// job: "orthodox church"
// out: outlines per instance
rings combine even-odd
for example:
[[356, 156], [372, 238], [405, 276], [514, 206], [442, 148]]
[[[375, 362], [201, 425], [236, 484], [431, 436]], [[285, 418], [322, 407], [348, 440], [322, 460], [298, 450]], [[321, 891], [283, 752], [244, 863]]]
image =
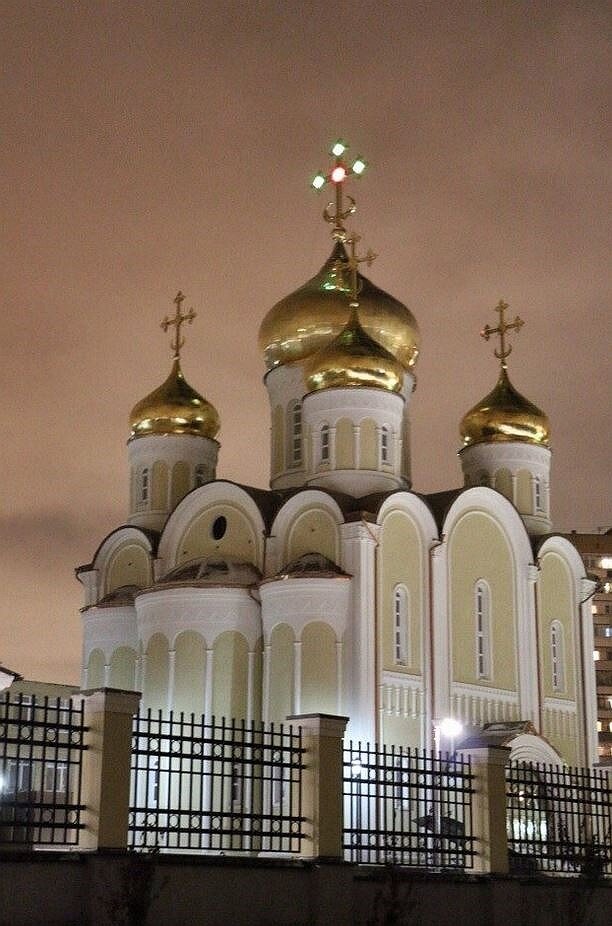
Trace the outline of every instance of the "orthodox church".
[[356, 253], [359, 237], [345, 227], [356, 206], [344, 184], [366, 166], [360, 158], [350, 166], [344, 145], [337, 143], [329, 171], [315, 176], [314, 187], [332, 186], [334, 198], [323, 214], [332, 227], [333, 249], [318, 274], [269, 310], [258, 332], [271, 418], [271, 471], [268, 491], [237, 484], [217, 477], [220, 419], [216, 409], [186, 381], [181, 367], [182, 327], [195, 318], [177, 294], [174, 314], [161, 324], [172, 331], [173, 364], [166, 380], [132, 409], [128, 445], [130, 500], [127, 521], [102, 540], [91, 563], [76, 570], [84, 589], [82, 689], [105, 686], [142, 691], [144, 708], [275, 722], [312, 711], [348, 716], [350, 738], [431, 748], [442, 718], [455, 718], [469, 731], [482, 731], [511, 746], [513, 758], [590, 766], [597, 758], [592, 626], [589, 598], [595, 590], [572, 543], [551, 531], [550, 428], [546, 415], [517, 391], [508, 377], [509, 340], [524, 322], [506, 320], [507, 304], [497, 304], [498, 322], [480, 333], [495, 340], [500, 372], [491, 392], [466, 413], [460, 425], [463, 488], [427, 495], [411, 489], [410, 413], [420, 341], [418, 324], [408, 308], [359, 272], [376, 255]]

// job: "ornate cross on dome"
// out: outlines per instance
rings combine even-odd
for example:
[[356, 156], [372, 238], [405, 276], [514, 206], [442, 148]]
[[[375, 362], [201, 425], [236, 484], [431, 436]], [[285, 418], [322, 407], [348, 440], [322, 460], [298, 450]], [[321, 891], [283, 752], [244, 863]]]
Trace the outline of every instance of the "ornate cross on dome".
[[480, 335], [487, 341], [494, 335], [499, 334], [500, 338], [500, 347], [494, 349], [494, 354], [501, 362], [502, 368], [506, 370], [506, 359], [512, 351], [512, 345], [506, 342], [506, 333], [511, 330], [515, 330], [518, 332], [525, 322], [517, 315], [512, 323], [505, 322], [505, 312], [510, 306], [501, 299], [495, 309], [499, 314], [499, 323], [497, 327], [493, 328], [487, 325], [481, 330]]
[[346, 261], [342, 261], [343, 269], [349, 270], [349, 278], [351, 305], [356, 306], [360, 287], [359, 285], [358, 272], [359, 264], [365, 262], [369, 268], [377, 255], [370, 248], [364, 256], [359, 257], [356, 252], [356, 246], [362, 237], [354, 233], [345, 239], [345, 243], [349, 245], [350, 249]]
[[324, 219], [333, 225], [332, 236], [338, 240], [346, 241], [346, 230], [344, 226], [345, 219], [356, 211], [356, 205], [353, 197], [346, 195], [347, 204], [345, 207], [344, 188], [344, 182], [350, 175], [359, 176], [367, 169], [367, 162], [361, 157], [357, 157], [350, 167], [343, 157], [348, 148], [347, 144], [339, 139], [332, 147], [329, 153], [334, 157], [334, 163], [327, 172], [319, 171], [312, 181], [312, 186], [318, 191], [331, 182], [335, 188], [335, 202], [329, 202], [323, 213]]
[[181, 347], [184, 345], [184, 339], [180, 335], [181, 326], [186, 322], [191, 324], [196, 315], [192, 307], [185, 315], [181, 311], [181, 307], [185, 297], [180, 290], [174, 300], [176, 307], [176, 312], [174, 317], [165, 317], [161, 324], [162, 328], [166, 333], [169, 327], [174, 326], [175, 330], [174, 336], [171, 345], [173, 352], [174, 359], [179, 359]]

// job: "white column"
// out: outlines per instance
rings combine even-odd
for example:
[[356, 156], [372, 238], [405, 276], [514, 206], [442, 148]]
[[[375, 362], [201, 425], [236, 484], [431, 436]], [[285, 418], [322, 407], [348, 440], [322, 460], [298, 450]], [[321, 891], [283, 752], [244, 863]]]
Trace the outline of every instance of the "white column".
[[377, 720], [378, 684], [380, 676], [380, 667], [377, 663], [377, 626], [375, 574], [376, 549], [380, 530], [379, 525], [360, 522], [353, 522], [341, 525], [342, 550], [341, 554], [342, 568], [351, 575], [351, 603], [346, 638], [347, 660], [345, 689], [349, 695], [344, 701], [344, 709], [350, 716], [350, 734], [352, 738], [374, 742], [377, 737]]
[[512, 503], [517, 507], [517, 492], [518, 476], [516, 472], [511, 473], [512, 491]]
[[254, 669], [255, 651], [248, 651], [247, 683], [247, 721], [252, 723], [253, 719], [254, 686]]
[[167, 697], [167, 711], [169, 712], [173, 710], [174, 706], [175, 679], [175, 673], [176, 651], [172, 648], [168, 653], [169, 659], [168, 686]]
[[302, 641], [294, 641], [294, 686], [293, 709], [293, 713], [297, 714], [301, 712], [301, 704], [302, 660]]
[[343, 680], [343, 642], [339, 639], [336, 643], [336, 673], [337, 695], [336, 708], [338, 716], [342, 714], [342, 708], [343, 700], [342, 696]]
[[205, 660], [205, 680], [204, 703], [204, 713], [209, 723], [213, 712], [213, 658], [214, 652], [212, 648], [207, 648]]
[[265, 724], [269, 723], [270, 709], [270, 685], [271, 663], [271, 644], [266, 643], [264, 647], [263, 658], [263, 692], [262, 719]]
[[104, 687], [110, 687], [110, 675], [111, 667], [109, 663], [105, 663], [104, 670]]
[[[598, 761], [597, 712], [595, 672], [593, 659], [594, 639], [594, 627], [591, 609], [592, 597], [596, 589], [596, 583], [584, 578], [577, 582], [578, 604], [581, 655], [582, 657], [581, 686], [577, 685], [584, 707], [583, 713], [585, 728], [583, 732], [585, 747], [584, 760], [588, 767]], [[581, 724], [580, 706], [577, 720], [580, 728]], [[565, 659], [569, 654], [569, 647], [566, 646]], [[579, 762], [583, 761], [581, 756]]]
[[361, 430], [359, 425], [354, 425], [353, 428], [354, 454], [354, 469], [360, 469], [360, 460], [361, 456], [360, 451], [360, 430]]
[[452, 679], [452, 668], [450, 644], [450, 622], [447, 565], [447, 544], [443, 543], [432, 548], [430, 558], [431, 573], [429, 577], [431, 589], [433, 637], [429, 643], [429, 653], [426, 662], [426, 677], [424, 681], [426, 691], [431, 690], [433, 677], [434, 700], [428, 697], [426, 701], [425, 716], [424, 745], [428, 748], [433, 748], [434, 728], [439, 720], [450, 714], [450, 698]]
[[519, 712], [521, 719], [531, 721], [538, 730], [540, 725], [540, 695], [538, 682], [540, 668], [538, 664], [538, 631], [536, 619], [536, 600], [539, 569], [535, 564], [528, 564], [522, 573], [518, 571], [516, 580], [518, 585], [516, 597], [518, 607], [517, 624], [518, 639], [516, 649], [517, 668], [519, 688]]
[[336, 469], [336, 426], [330, 427], [329, 433], [330, 445], [330, 457], [329, 464], [331, 469]]
[[138, 668], [139, 684], [137, 687], [141, 692], [143, 696], [143, 701], [146, 694], [146, 679], [147, 657], [146, 653], [142, 653], [138, 658]]

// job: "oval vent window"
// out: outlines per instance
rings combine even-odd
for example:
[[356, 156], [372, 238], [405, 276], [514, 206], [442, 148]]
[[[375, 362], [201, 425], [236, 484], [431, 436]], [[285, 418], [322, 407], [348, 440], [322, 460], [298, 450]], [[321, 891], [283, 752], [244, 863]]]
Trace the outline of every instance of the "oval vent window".
[[225, 534], [227, 526], [227, 521], [225, 516], [219, 516], [214, 520], [212, 527], [212, 535], [215, 540], [221, 540]]

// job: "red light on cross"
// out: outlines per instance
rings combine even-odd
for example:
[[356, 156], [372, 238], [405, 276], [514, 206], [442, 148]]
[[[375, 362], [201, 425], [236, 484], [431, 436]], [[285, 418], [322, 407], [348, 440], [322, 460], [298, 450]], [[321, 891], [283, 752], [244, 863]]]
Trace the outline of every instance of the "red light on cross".
[[342, 183], [346, 179], [347, 173], [346, 168], [342, 165], [337, 165], [331, 172], [331, 179], [333, 183]]

